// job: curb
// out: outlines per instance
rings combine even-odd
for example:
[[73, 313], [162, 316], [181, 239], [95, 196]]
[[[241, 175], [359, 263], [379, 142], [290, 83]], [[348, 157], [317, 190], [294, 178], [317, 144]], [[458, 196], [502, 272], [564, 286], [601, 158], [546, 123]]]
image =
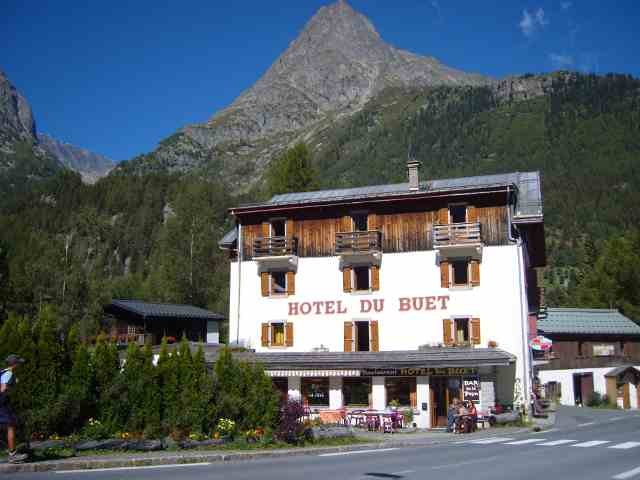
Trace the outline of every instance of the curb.
[[[440, 439], [409, 439], [398, 441], [388, 441], [365, 443], [334, 447], [313, 447], [245, 452], [231, 451], [227, 453], [211, 451], [188, 452], [162, 455], [132, 456], [107, 456], [103, 459], [99, 457], [76, 457], [69, 459], [55, 460], [32, 463], [14, 464], [0, 464], [0, 474], [21, 473], [34, 473], [50, 471], [64, 471], [135, 467], [203, 463], [216, 463], [234, 461], [244, 461], [268, 458], [274, 458], [320, 454], [349, 452], [363, 450], [394, 448], [407, 448], [424, 446], [449, 444], [459, 440], [459, 437]], [[509, 433], [515, 434], [530, 431], [530, 428], [523, 428]], [[503, 434], [496, 431], [493, 436]]]

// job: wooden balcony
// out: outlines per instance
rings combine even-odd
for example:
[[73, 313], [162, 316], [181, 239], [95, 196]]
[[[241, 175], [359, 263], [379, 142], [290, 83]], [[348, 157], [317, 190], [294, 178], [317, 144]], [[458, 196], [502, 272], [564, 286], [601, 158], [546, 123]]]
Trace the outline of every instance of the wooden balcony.
[[382, 231], [353, 231], [351, 232], [340, 232], [336, 233], [336, 241], [335, 246], [336, 254], [340, 256], [340, 268], [349, 267], [380, 265], [382, 256]]
[[442, 257], [452, 256], [453, 257], [467, 257], [479, 259], [482, 251], [482, 242], [480, 222], [471, 222], [469, 223], [458, 223], [439, 225], [434, 225], [434, 248], [437, 249]]
[[271, 237], [259, 237], [254, 240], [253, 249], [253, 257], [256, 258], [270, 257], [291, 256], [297, 256], [297, 238], [293, 237], [279, 236], [273, 236]]
[[349, 254], [368, 254], [382, 251], [382, 232], [378, 231], [355, 231], [351, 232], [340, 232], [336, 233], [336, 245], [335, 243], [336, 254], [340, 255]]

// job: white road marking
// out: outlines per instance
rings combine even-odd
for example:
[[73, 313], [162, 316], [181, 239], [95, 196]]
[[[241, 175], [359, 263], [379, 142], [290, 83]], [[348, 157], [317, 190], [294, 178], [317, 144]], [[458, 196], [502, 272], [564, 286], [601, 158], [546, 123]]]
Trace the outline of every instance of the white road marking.
[[339, 456], [356, 454], [369, 453], [373, 453], [391, 451], [399, 449], [395, 447], [393, 448], [374, 449], [366, 450], [361, 450], [342, 452], [328, 453], [324, 454], [320, 454], [317, 456], [324, 457]]
[[596, 424], [596, 422], [588, 422], [586, 423], [578, 424], [577, 427], [581, 427], [588, 426]]
[[523, 445], [538, 442], [546, 440], [543, 438], [535, 438], [533, 439], [528, 439], [510, 442], [507, 442], [504, 444], [509, 445]]
[[490, 444], [503, 442], [513, 440], [513, 438], [501, 437], [490, 437], [488, 438], [480, 439], [476, 440], [472, 440], [464, 443], [479, 444]]
[[624, 480], [640, 474], [640, 467], [635, 468], [635, 469], [624, 472], [614, 476], [612, 478], [616, 480]]
[[617, 416], [619, 417], [614, 417], [609, 420], [614, 421], [625, 419], [627, 417], [623, 416]]
[[401, 475], [406, 474], [413, 473], [416, 471], [412, 470], [405, 470], [397, 472], [393, 472], [390, 474], [395, 475]]
[[619, 444], [610, 446], [607, 448], [616, 449], [627, 449], [634, 448], [640, 446], [640, 442], [634, 442], [630, 441], [632, 442], [626, 442]]
[[105, 472], [129, 470], [140, 470], [149, 469], [170, 468], [189, 467], [200, 466], [208, 466], [212, 464], [208, 462], [202, 462], [198, 463], [193, 463], [171, 464], [160, 465], [138, 466], [103, 468], [89, 469], [67, 470], [60, 470], [54, 472], [57, 474], [84, 473]]
[[578, 447], [587, 448], [604, 444], [609, 443], [611, 443], [611, 441], [607, 441], [595, 440], [593, 441], [589, 441], [571, 445], [573, 447]]
[[551, 441], [547, 442], [538, 444], [536, 445], [543, 446], [555, 446], [576, 442], [579, 440], [567, 439], [563, 439], [559, 440]]

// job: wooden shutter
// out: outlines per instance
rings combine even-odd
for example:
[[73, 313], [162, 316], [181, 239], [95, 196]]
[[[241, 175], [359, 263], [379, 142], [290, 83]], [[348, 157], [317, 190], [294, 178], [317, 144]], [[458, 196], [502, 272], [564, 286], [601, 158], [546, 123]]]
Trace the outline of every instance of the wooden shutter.
[[261, 344], [264, 348], [269, 346], [269, 333], [270, 327], [268, 323], [262, 323], [261, 330]]
[[479, 286], [480, 284], [480, 265], [479, 261], [475, 260], [471, 260], [470, 263], [470, 278], [471, 286]]
[[270, 223], [268, 222], [263, 222], [262, 225], [262, 236], [265, 237], [269, 237], [270, 235]]
[[349, 352], [353, 351], [354, 342], [353, 341], [353, 322], [345, 321], [344, 324], [344, 351]]
[[379, 271], [379, 267], [375, 265], [374, 265], [372, 266], [371, 267], [371, 287], [372, 291], [378, 291], [380, 288]]
[[289, 322], [285, 322], [285, 346], [290, 347], [294, 346], [294, 336], [293, 323]]
[[368, 224], [368, 230], [370, 231], [379, 230], [378, 217], [378, 215], [374, 213], [369, 213], [368, 216], [367, 220]]
[[346, 293], [350, 293], [352, 290], [352, 273], [351, 275], [352, 269], [349, 267], [345, 267], [343, 270], [343, 291]]
[[448, 318], [443, 320], [443, 342], [446, 346], [450, 346], [454, 344], [453, 333], [453, 320]]
[[370, 323], [370, 333], [371, 351], [375, 352], [379, 352], [379, 336], [378, 321], [372, 320]]
[[478, 345], [481, 341], [480, 322], [480, 318], [472, 318], [470, 321], [470, 340], [473, 345]]
[[410, 399], [410, 405], [413, 409], [417, 407], [417, 383], [415, 378], [411, 380]]
[[270, 280], [270, 276], [268, 272], [263, 272], [260, 274], [261, 280], [261, 292], [262, 296], [269, 296], [270, 290], [270, 284], [269, 286]]
[[446, 225], [449, 224], [449, 209], [447, 208], [440, 208], [438, 212], [438, 224], [442, 225]]
[[466, 214], [468, 224], [469, 223], [474, 223], [478, 221], [478, 213], [476, 207], [474, 206], [468, 205], [466, 211], [467, 209]]
[[294, 223], [293, 219], [289, 218], [286, 221], [286, 229], [285, 234], [286, 232], [286, 237], [294, 237]]
[[295, 272], [291, 271], [287, 271], [289, 272], [286, 272], [286, 291], [288, 295], [294, 295], [295, 293]]
[[349, 232], [353, 230], [352, 221], [352, 220], [350, 216], [343, 216], [341, 219], [340, 231], [343, 232]]
[[451, 285], [450, 280], [450, 266], [449, 262], [443, 261], [441, 261], [440, 265], [441, 287], [444, 288], [450, 288]]

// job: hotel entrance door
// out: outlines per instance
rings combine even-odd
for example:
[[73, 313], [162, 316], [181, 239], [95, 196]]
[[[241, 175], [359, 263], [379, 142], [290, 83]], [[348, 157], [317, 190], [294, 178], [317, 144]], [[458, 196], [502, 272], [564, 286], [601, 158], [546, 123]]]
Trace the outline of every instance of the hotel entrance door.
[[461, 399], [461, 381], [460, 377], [430, 377], [431, 411], [431, 423], [432, 427], [447, 427], [447, 414], [448, 406], [454, 398]]

